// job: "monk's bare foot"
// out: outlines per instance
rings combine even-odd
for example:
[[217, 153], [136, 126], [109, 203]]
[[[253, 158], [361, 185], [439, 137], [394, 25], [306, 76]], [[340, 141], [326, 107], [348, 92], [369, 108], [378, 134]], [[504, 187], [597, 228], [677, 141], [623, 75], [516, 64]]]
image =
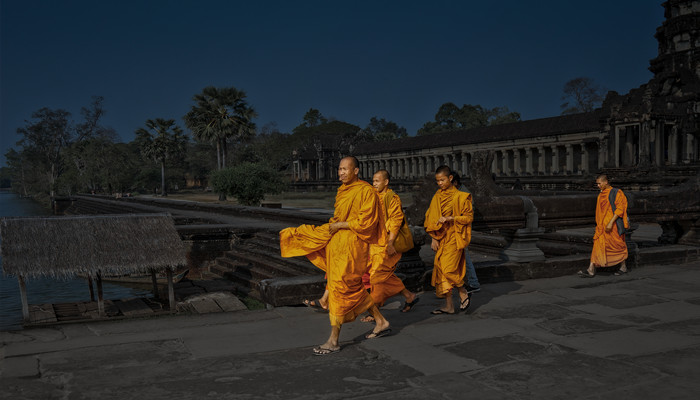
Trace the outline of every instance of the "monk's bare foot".
[[326, 297], [324, 300], [323, 296], [322, 298], [318, 299], [318, 303], [323, 309], [328, 310], [328, 301]]
[[377, 338], [389, 335], [391, 332], [389, 321], [385, 320], [382, 322], [377, 324], [373, 330], [365, 336], [368, 340], [369, 339]]
[[420, 299], [417, 294], [410, 292], [409, 291], [410, 295], [406, 298], [406, 301], [404, 307], [404, 308], [400, 311], [404, 313], [409, 311], [418, 303]]
[[361, 318], [361, 322], [367, 322], [365, 323], [375, 322], [374, 316], [368, 315]]
[[319, 356], [331, 354], [339, 351], [340, 350], [340, 346], [329, 346], [326, 344], [324, 344], [313, 348], [313, 351], [314, 355], [319, 355]]

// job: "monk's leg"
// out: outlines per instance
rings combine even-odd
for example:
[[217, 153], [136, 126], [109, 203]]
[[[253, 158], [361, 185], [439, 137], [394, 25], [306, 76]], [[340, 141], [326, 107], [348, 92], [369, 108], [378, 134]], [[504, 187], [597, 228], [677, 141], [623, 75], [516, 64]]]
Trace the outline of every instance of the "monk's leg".
[[320, 306], [324, 309], [328, 309], [328, 304], [329, 290], [326, 288], [323, 295], [319, 300], [319, 302]]
[[445, 295], [445, 306], [442, 310], [448, 313], [454, 313], [455, 309], [453, 300], [452, 295], [452, 291], [451, 291]]
[[376, 305], [372, 305], [369, 309], [370, 314], [373, 316], [376, 324], [372, 332], [366, 338], [372, 338], [376, 337], [382, 333], [383, 331], [387, 331], [389, 329], [390, 325], [389, 321], [380, 313], [379, 309]]
[[596, 268], [594, 263], [590, 263], [588, 268], [587, 271], [590, 275], [595, 275], [596, 271]]
[[622, 261], [620, 265], [619, 270], [624, 273], [625, 272], [627, 272], [626, 261]]
[[314, 353], [322, 355], [328, 354], [336, 351], [340, 350], [339, 341], [339, 337], [341, 326], [337, 326], [331, 325], [331, 334], [328, 340], [323, 344], [313, 349]]

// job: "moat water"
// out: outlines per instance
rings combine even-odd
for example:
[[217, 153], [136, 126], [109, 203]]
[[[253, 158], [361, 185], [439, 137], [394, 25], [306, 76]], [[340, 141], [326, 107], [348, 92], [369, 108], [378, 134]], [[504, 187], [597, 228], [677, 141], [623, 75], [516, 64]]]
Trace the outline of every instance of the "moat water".
[[[81, 278], [67, 279], [40, 278], [26, 280], [27, 294], [29, 304], [59, 303], [67, 302], [89, 301], [90, 299], [87, 281]], [[22, 329], [21, 301], [19, 291], [18, 280], [13, 276], [6, 276], [2, 270], [2, 260], [0, 257], [0, 331], [17, 330]], [[43, 216], [50, 216], [50, 211], [42, 207], [31, 199], [23, 198], [12, 192], [6, 191], [0, 191], [0, 217]], [[140, 296], [149, 296], [150, 292], [103, 282], [104, 299], [119, 299]]]

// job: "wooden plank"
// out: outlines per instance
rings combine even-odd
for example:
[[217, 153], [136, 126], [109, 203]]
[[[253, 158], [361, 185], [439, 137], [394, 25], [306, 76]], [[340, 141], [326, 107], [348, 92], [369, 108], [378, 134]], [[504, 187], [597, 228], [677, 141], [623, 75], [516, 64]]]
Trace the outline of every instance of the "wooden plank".
[[21, 301], [23, 318], [24, 322], [30, 322], [29, 307], [27, 298], [26, 287], [24, 280], [22, 275], [18, 275], [18, 279]]
[[168, 288], [169, 308], [170, 312], [173, 313], [176, 311], [176, 306], [174, 290], [173, 281], [173, 272], [169, 267], [167, 268], [166, 269], [166, 276], [168, 284]]
[[98, 272], [96, 276], [96, 280], [98, 296], [98, 313], [100, 317], [104, 317], [105, 315], [104, 308], [103, 289], [101, 276], [99, 272]]

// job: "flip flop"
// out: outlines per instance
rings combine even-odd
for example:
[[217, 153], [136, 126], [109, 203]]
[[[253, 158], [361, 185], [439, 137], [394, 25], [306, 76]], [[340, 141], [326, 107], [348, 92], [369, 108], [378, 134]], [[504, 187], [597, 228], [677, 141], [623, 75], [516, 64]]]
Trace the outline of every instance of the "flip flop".
[[336, 349], [332, 349], [324, 348], [320, 346], [313, 348], [313, 354], [319, 356], [323, 356], [338, 352], [340, 351], [340, 348]]
[[368, 323], [375, 322], [374, 316], [368, 315], [364, 317], [359, 321]]
[[421, 298], [416, 295], [416, 296], [412, 302], [406, 302], [402, 310], [401, 311], [402, 313], [409, 312], [419, 301], [420, 299]]
[[456, 313], [454, 312], [448, 312], [441, 309], [436, 309], [432, 311], [431, 310], [431, 314], [435, 315], [446, 314], [451, 315]]
[[391, 334], [391, 330], [392, 329], [388, 328], [387, 329], [377, 332], [371, 331], [367, 334], [365, 336], [366, 339], [371, 339], [378, 338], [390, 335]]
[[626, 270], [624, 271], [619, 269], [612, 275], [617, 276], [621, 276], [626, 274], [630, 271], [628, 270]]
[[322, 307], [319, 300], [312, 300], [304, 299], [303, 304], [310, 308], [315, 309], [313, 310], [321, 312], [323, 311], [327, 311], [327, 308]]
[[589, 274], [587, 271], [585, 272], [581, 270], [577, 273], [579, 277], [584, 278], [591, 278], [595, 277], [595, 273], [594, 275]]
[[[468, 295], [466, 299], [460, 301], [460, 308], [459, 306], [460, 311], [466, 311], [469, 307], [471, 303], [470, 298], [471, 300], [471, 293], [468, 293]], [[465, 305], [466, 302], [466, 307]]]

